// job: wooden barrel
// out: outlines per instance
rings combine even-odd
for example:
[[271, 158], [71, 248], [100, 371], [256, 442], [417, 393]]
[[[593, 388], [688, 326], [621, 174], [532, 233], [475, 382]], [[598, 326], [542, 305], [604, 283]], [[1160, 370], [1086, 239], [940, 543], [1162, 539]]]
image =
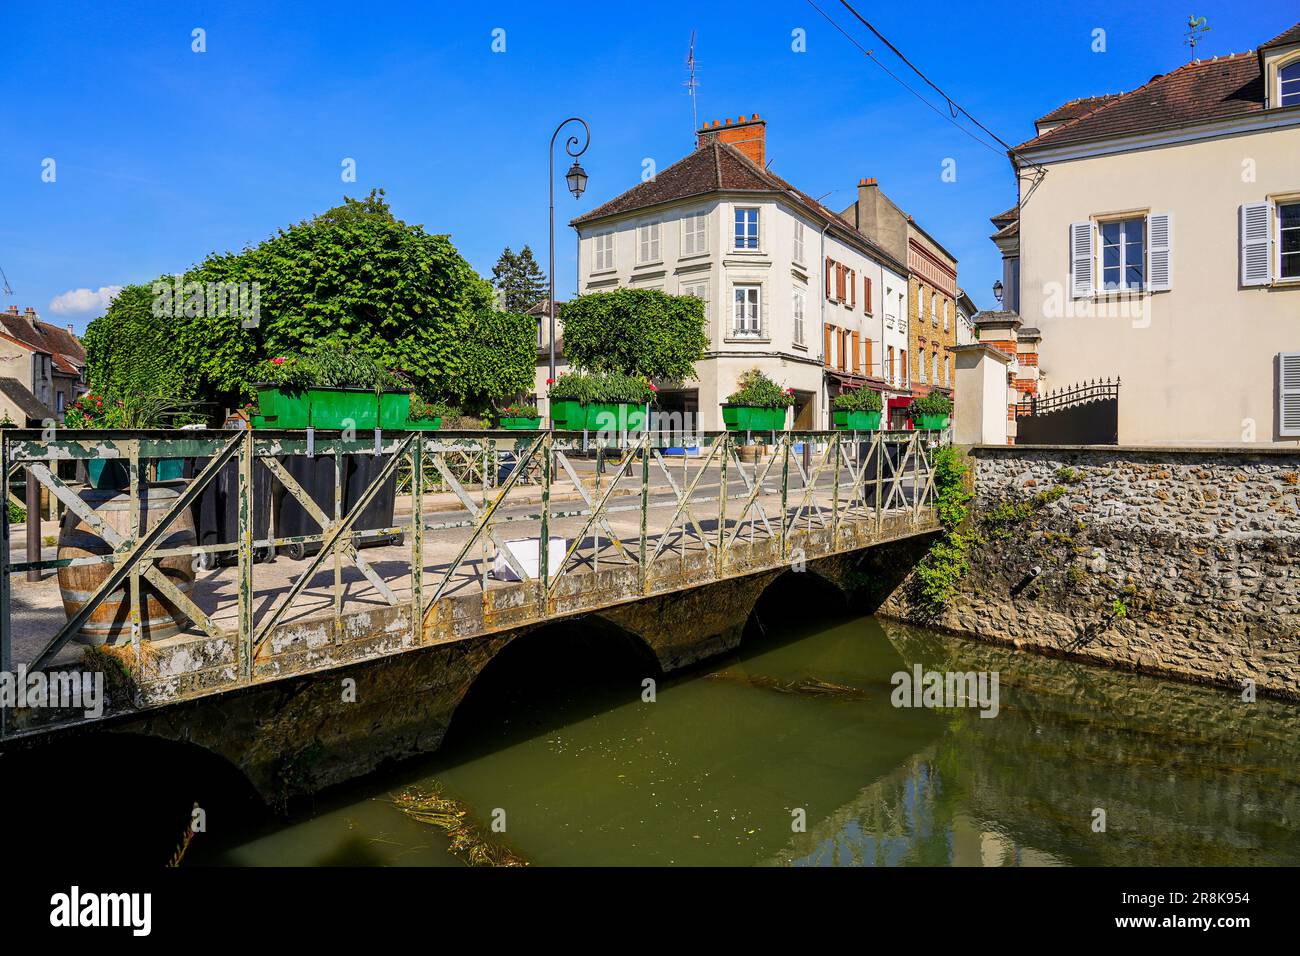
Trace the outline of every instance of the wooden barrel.
[[[108, 594], [79, 628], [77, 641], [93, 645], [130, 643], [131, 637], [129, 584]], [[141, 579], [141, 640], [158, 640], [178, 634], [189, 620], [145, 578]], [[58, 568], [58, 579], [65, 612], [70, 620], [109, 575], [113, 565], [104, 563]], [[61, 526], [58, 549], [58, 559], [109, 555], [115, 550], [77, 515], [70, 510], [65, 513]], [[86, 488], [78, 495], [106, 525], [126, 538], [131, 538], [131, 498], [128, 490]], [[184, 488], [183, 482], [163, 485], [141, 485], [141, 531], [149, 530], [169, 511]], [[160, 559], [154, 563], [183, 594], [192, 594], [195, 577], [193, 558], [187, 554]], [[186, 507], [154, 547], [159, 549], [192, 548], [197, 544], [192, 512]]]

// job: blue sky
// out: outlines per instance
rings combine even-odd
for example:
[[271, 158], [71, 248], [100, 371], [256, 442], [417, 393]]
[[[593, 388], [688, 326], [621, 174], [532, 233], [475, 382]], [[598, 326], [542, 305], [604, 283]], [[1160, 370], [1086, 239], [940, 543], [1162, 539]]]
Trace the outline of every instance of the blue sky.
[[[546, 147], [555, 124], [573, 113], [588, 119], [594, 138], [583, 160], [592, 180], [580, 202], [557, 187], [557, 219], [561, 223], [637, 183], [645, 157], [664, 167], [693, 148], [691, 104], [683, 86], [688, 39], [696, 31], [700, 121], [758, 113], [766, 119], [772, 169], [802, 189], [838, 209], [852, 201], [856, 181], [869, 175], [959, 258], [960, 282], [983, 308], [994, 305], [989, 288], [1001, 271], [987, 218], [1015, 202], [1007, 158], [973, 141], [862, 56], [804, 0], [748, 3], [338, 3], [216, 2], [23, 4], [2, 0], [4, 149], [0, 149], [0, 262], [16, 292], [0, 305], [29, 306], [80, 331], [98, 313], [98, 290], [182, 270], [214, 250], [236, 250], [354, 195], [382, 186], [399, 217], [449, 235], [478, 272], [487, 275], [503, 246], [531, 245], [546, 268]], [[1004, 3], [953, 3], [946, 12], [909, 3], [857, 3], [858, 9], [964, 107], [1013, 145], [1031, 136], [1033, 119], [1070, 98], [1132, 88], [1186, 61], [1187, 2]], [[1292, 0], [1198, 5], [1212, 26], [1197, 54], [1207, 56], [1248, 50], [1293, 24], [1300, 13]], [[909, 83], [921, 85], [834, 0], [816, 2]], [[561, 298], [573, 292], [575, 237], [566, 224], [557, 230], [557, 284]], [[356, 159], [357, 182], [340, 181], [343, 159]], [[191, 52], [193, 29], [206, 30], [206, 53]], [[792, 52], [792, 30], [806, 30], [807, 52]], [[956, 160], [956, 182], [941, 181], [944, 159]], [[1106, 52], [1092, 52], [1093, 30], [1106, 30]], [[55, 159], [56, 181], [42, 182], [42, 163]], [[505, 30], [505, 53], [491, 51], [496, 28]]]

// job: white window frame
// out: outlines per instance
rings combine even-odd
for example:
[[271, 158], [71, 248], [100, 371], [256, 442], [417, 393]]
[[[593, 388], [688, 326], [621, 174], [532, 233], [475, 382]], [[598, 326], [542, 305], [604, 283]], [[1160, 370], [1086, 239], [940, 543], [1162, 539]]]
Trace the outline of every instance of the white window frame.
[[615, 270], [615, 230], [611, 229], [593, 234], [593, 274]]
[[[1284, 253], [1283, 248], [1282, 207], [1296, 207], [1300, 210], [1300, 196], [1293, 196], [1274, 200], [1271, 205], [1273, 220], [1272, 226], [1273, 244], [1276, 253], [1274, 258], [1272, 275], [1275, 282], [1282, 283], [1293, 283], [1300, 282], [1300, 265], [1294, 275], [1284, 276], [1282, 266]], [[1300, 227], [1291, 227], [1288, 232]]]
[[802, 265], [806, 263], [805, 254], [806, 250], [805, 245], [805, 227], [802, 221], [796, 220], [794, 224], [793, 243], [793, 261]]
[[[1149, 242], [1147, 216], [1143, 214], [1102, 219], [1095, 223], [1097, 264], [1096, 269], [1097, 291], [1106, 294], [1129, 293], [1146, 291], [1148, 283], [1148, 268], [1147, 253]], [[1139, 223], [1142, 233], [1140, 264], [1142, 277], [1139, 285], [1129, 286], [1127, 278], [1127, 270], [1133, 265], [1126, 261], [1129, 243], [1126, 239], [1117, 244], [1120, 251], [1120, 261], [1118, 266], [1120, 282], [1115, 288], [1108, 287], [1106, 283], [1107, 266], [1105, 261], [1106, 243], [1103, 231], [1104, 227], [1118, 224], [1126, 236], [1128, 223]]]
[[[735, 283], [732, 287], [732, 310], [730, 332], [731, 338], [761, 338], [762, 330], [762, 286], [758, 283]], [[742, 301], [737, 298], [738, 294], [744, 292], [743, 310], [745, 314], [742, 318]], [[752, 315], [748, 314], [752, 304]]]
[[807, 293], [805, 289], [795, 287], [792, 291], [793, 344], [806, 349], [805, 317], [806, 313]]
[[688, 257], [706, 254], [709, 250], [708, 243], [708, 214], [705, 210], [685, 214], [681, 220], [681, 257]]
[[[756, 252], [761, 250], [761, 214], [760, 207], [754, 206], [737, 205], [733, 207], [732, 228], [732, 240], [734, 250], [745, 252]], [[742, 237], [736, 234], [737, 227], [740, 223], [742, 214], [753, 213], [752, 222], [753, 227], [752, 246], [747, 244], [751, 238], [748, 234], [749, 230], [747, 221], [743, 240], [746, 244], [742, 244]]]
[[[1277, 107], [1300, 105], [1300, 56], [1278, 64], [1276, 73], [1277, 79]], [[1284, 79], [1282, 74], [1285, 70], [1293, 68], [1297, 69], [1297, 76], [1290, 78]], [[1284, 100], [1287, 95], [1295, 98], [1289, 104]], [[1283, 88], [1288, 85], [1293, 85], [1289, 91]]]
[[643, 265], [657, 263], [662, 261], [662, 224], [660, 220], [652, 220], [637, 224], [637, 265]]

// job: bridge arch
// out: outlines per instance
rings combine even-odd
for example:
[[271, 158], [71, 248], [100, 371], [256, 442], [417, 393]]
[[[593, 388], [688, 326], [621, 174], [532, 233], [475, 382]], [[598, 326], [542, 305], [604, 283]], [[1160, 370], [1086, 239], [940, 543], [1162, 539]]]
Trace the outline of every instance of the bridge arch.
[[531, 736], [622, 702], [640, 700], [644, 679], [657, 679], [663, 674], [658, 656], [644, 637], [597, 614], [550, 623], [515, 636], [498, 648], [470, 680], [448, 717], [448, 725], [440, 750], [447, 753], [465, 755], [492, 749], [520, 736]]
[[248, 777], [229, 759], [201, 745], [135, 732], [65, 733], [30, 747], [7, 750], [0, 755], [0, 779], [5, 780], [5, 807], [14, 825], [7, 830], [5, 843], [16, 859], [73, 859], [87, 862], [165, 867], [181, 842], [196, 803], [204, 812], [211, 837], [196, 836], [186, 859], [214, 852], [222, 834], [237, 834], [267, 818], [269, 809]]

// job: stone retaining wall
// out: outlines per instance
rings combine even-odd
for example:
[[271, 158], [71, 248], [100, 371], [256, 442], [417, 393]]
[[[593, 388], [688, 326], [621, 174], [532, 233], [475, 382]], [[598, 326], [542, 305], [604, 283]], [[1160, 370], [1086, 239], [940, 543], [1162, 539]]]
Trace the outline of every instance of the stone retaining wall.
[[[1235, 687], [1250, 678], [1262, 692], [1300, 699], [1300, 451], [1290, 449], [1031, 447], [978, 446], [970, 450], [976, 490], [970, 531], [977, 532], [959, 595], [934, 623], [960, 633], [1148, 672]], [[919, 619], [905, 583], [885, 601], [881, 612], [908, 619]]]

